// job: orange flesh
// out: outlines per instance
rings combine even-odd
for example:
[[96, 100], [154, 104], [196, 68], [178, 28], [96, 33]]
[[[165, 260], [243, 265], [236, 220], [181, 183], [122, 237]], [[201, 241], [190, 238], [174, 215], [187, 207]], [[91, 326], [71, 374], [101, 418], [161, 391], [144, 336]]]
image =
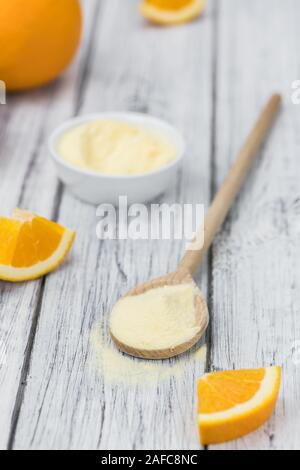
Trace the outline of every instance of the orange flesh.
[[66, 229], [57, 224], [37, 216], [27, 220], [20, 220], [19, 218], [11, 219], [0, 218], [0, 264], [18, 268], [31, 266], [50, 257], [58, 247]]
[[9, 266], [14, 254], [17, 241], [18, 235], [20, 229], [20, 225], [19, 221], [2, 218], [0, 218], [0, 248], [1, 246], [0, 253], [0, 264], [7, 265]]
[[194, 2], [192, 1], [194, 0], [146, 0], [146, 3], [155, 6], [164, 10], [178, 10]]
[[199, 399], [198, 412], [201, 413], [206, 414], [224, 411], [231, 408], [236, 405], [246, 402], [252, 398], [258, 391], [265, 374], [265, 369], [254, 370], [232, 371], [209, 374], [202, 380], [198, 381], [198, 395]]

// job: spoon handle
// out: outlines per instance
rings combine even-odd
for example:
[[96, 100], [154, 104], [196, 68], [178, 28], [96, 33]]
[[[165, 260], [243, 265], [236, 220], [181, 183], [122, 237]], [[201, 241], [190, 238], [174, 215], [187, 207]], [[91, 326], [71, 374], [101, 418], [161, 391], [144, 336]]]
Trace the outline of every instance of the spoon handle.
[[205, 219], [204, 235], [204, 243], [200, 249], [194, 247], [187, 250], [177, 269], [183, 269], [188, 270], [191, 274], [195, 273], [205, 254], [210, 247], [216, 234], [223, 223], [252, 166], [263, 143], [267, 134], [271, 127], [280, 108], [281, 102], [281, 96], [275, 93], [269, 100], [262, 112], [256, 124], [247, 139], [230, 171], [214, 199]]

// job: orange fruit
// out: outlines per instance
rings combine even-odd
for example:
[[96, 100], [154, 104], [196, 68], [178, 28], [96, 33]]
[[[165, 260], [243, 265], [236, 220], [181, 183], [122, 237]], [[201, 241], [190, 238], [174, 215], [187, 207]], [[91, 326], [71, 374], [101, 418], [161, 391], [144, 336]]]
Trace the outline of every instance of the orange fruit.
[[56, 223], [43, 218], [29, 212], [16, 209], [13, 214], [12, 218], [8, 218], [0, 217], [0, 280], [16, 282], [34, 279], [52, 271], [59, 265], [60, 265], [68, 253], [73, 243], [75, 235], [74, 231], [67, 229]]
[[206, 5], [206, 0], [143, 0], [143, 1], [140, 7], [141, 14], [149, 20], [155, 23], [163, 25], [171, 25], [184, 23], [193, 19], [200, 15], [203, 11]]
[[54, 79], [62, 72], [72, 59], [77, 49], [80, 40], [82, 20], [79, 0], [0, 0], [0, 79], [4, 81], [8, 90], [22, 90], [42, 85]]
[[266, 369], [243, 370], [220, 372], [207, 374], [198, 381], [198, 422], [200, 434], [200, 440], [203, 445], [215, 444], [239, 438], [255, 430], [263, 424], [271, 415], [274, 409], [278, 395], [280, 384], [280, 377], [281, 373], [279, 367], [264, 368]]

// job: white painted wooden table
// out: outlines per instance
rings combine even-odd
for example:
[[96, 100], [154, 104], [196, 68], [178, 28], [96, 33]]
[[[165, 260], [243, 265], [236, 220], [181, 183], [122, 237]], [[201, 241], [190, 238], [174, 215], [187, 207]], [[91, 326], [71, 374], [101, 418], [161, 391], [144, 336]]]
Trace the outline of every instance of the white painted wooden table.
[[[164, 29], [148, 26], [137, 13], [138, 0], [84, 0], [86, 28], [83, 44], [77, 61], [64, 77], [43, 90], [8, 97], [8, 104], [0, 107], [0, 188], [1, 212], [7, 214], [16, 206], [30, 209], [76, 229], [78, 236], [70, 260], [56, 272], [42, 280], [20, 285], [0, 284], [0, 341], [2, 352], [0, 371], [0, 447], [19, 449], [197, 449], [195, 382], [205, 370], [262, 366], [276, 364], [283, 366], [283, 382], [276, 414], [265, 427], [241, 440], [209, 449], [300, 449], [300, 368], [297, 363], [300, 335], [300, 106], [291, 103], [291, 83], [300, 77], [300, 3], [296, 0], [211, 0], [202, 20], [180, 27]], [[164, 201], [209, 203], [213, 193], [221, 181], [260, 108], [270, 93], [277, 90], [285, 96], [284, 109], [254, 171], [216, 241], [210, 257], [197, 280], [209, 299], [211, 322], [206, 338], [207, 355], [195, 358], [191, 353], [158, 366], [168, 375], [164, 380], [128, 385], [124, 379], [111, 381], [95, 363], [96, 352], [90, 333], [97, 324], [107, 325], [107, 315], [118, 296], [137, 283], [175, 268], [183, 249], [181, 242], [99, 242], [95, 237], [96, 219], [95, 208], [75, 199], [58, 183], [45, 146], [46, 138], [54, 127], [70, 116], [104, 110], [130, 110], [150, 113], [168, 120], [180, 128], [188, 141], [187, 162], [174, 188], [164, 197]]]

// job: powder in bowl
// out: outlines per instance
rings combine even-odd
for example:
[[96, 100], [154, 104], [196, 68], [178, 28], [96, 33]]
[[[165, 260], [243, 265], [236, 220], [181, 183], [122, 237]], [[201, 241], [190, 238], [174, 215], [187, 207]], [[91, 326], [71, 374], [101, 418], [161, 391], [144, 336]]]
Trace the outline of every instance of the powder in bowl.
[[146, 128], [132, 125], [121, 121], [120, 120], [96, 120], [82, 124], [70, 129], [63, 134], [60, 139], [57, 146], [57, 150], [61, 158], [74, 166], [100, 173], [110, 175], [130, 175], [147, 173], [165, 166], [175, 160], [177, 153], [175, 145], [161, 132]]

